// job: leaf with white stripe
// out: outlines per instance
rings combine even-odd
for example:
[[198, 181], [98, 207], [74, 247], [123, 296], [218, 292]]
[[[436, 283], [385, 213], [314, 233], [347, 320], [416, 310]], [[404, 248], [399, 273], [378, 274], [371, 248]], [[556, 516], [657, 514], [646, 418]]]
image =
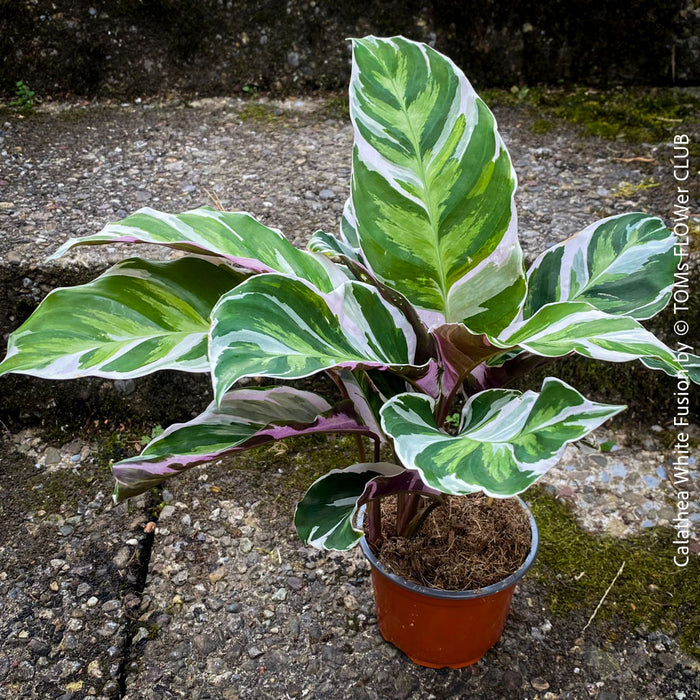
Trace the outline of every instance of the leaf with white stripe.
[[435, 352], [435, 344], [425, 324], [421, 319], [416, 309], [401, 293], [378, 280], [367, 266], [360, 254], [356, 252], [341, 241], [320, 231], [315, 233], [309, 245], [319, 252], [323, 252], [333, 258], [340, 268], [346, 270], [349, 278], [375, 287], [384, 300], [399, 310], [410, 324], [416, 336], [416, 362], [423, 364], [433, 357]]
[[212, 312], [212, 327], [210, 337], [210, 354], [215, 395], [218, 401], [238, 379], [249, 376], [264, 376], [285, 379], [299, 379], [330, 368], [380, 367], [415, 373], [420, 371], [413, 366], [417, 339], [410, 325], [396, 308], [384, 301], [376, 289], [363, 283], [347, 281], [332, 292], [324, 294], [305, 281], [277, 274], [253, 276], [223, 297]]
[[220, 297], [238, 284], [243, 277], [226, 264], [215, 264], [205, 259], [193, 257], [159, 263], [134, 258], [116, 265], [90, 283], [74, 287], [57, 289], [50, 293], [26, 322], [10, 336], [7, 357], [0, 365], [0, 373], [13, 372], [54, 379], [94, 376], [121, 379], [143, 376], [157, 370], [174, 369], [195, 372], [208, 372], [207, 341], [210, 312]]
[[346, 201], [341, 219], [340, 230], [341, 239], [346, 245], [359, 252], [360, 246], [357, 230], [357, 225], [352, 198], [350, 196]]
[[354, 406], [362, 422], [379, 438], [380, 442], [385, 442], [386, 439], [379, 425], [379, 409], [382, 404], [382, 398], [368, 380], [365, 372], [353, 372], [347, 369], [328, 371], [331, 377], [341, 390], [343, 396], [347, 396]]
[[683, 371], [672, 350], [631, 317], [608, 314], [585, 302], [559, 302], [546, 305], [525, 321], [515, 322], [496, 338], [490, 338], [494, 344], [504, 348], [518, 346], [534, 354], [549, 357], [559, 357], [574, 352], [590, 358], [614, 362], [623, 362], [647, 358], [654, 361], [654, 366], [674, 376]]
[[166, 246], [178, 250], [222, 257], [238, 267], [258, 273], [277, 272], [293, 275], [309, 281], [323, 291], [329, 291], [346, 278], [325, 256], [300, 250], [294, 247], [279, 230], [267, 227], [245, 212], [222, 212], [205, 206], [181, 214], [169, 214], [146, 207], [118, 222], [109, 224], [99, 233], [67, 241], [50, 259], [58, 258], [75, 246], [93, 245], [109, 243], [143, 243]]
[[382, 428], [393, 438], [395, 451], [403, 465], [410, 469], [417, 469], [426, 484], [444, 493], [458, 495], [481, 491], [493, 497], [509, 497], [525, 490], [557, 463], [568, 443], [582, 438], [625, 407], [591, 402], [563, 381], [547, 377], [540, 393], [529, 391], [524, 393], [503, 389], [490, 389], [471, 396], [463, 409], [457, 435], [448, 435], [437, 428], [433, 414], [435, 403], [433, 399], [416, 394], [405, 394], [392, 398], [382, 409]]
[[316, 394], [283, 386], [265, 388], [248, 388], [233, 390], [224, 396], [220, 406], [213, 402], [202, 414], [191, 421], [171, 426], [147, 445], [139, 456], [123, 460], [112, 465], [116, 481], [115, 498], [120, 501], [144, 492], [168, 478], [197, 465], [207, 463], [226, 455], [249, 449], [272, 441], [305, 434], [338, 432], [362, 434], [375, 439], [379, 437], [372, 429], [363, 424], [355, 412], [351, 402], [345, 401], [333, 406]]
[[406, 471], [395, 463], [372, 463], [356, 464], [344, 469], [332, 470], [314, 482], [296, 508], [294, 520], [297, 532], [303, 543], [321, 549], [347, 550], [358, 543], [364, 533], [353, 525], [363, 494], [368, 486], [376, 478], [396, 476]]
[[354, 128], [352, 201], [348, 216], [348, 229], [356, 231], [363, 255], [377, 279], [401, 292], [415, 306], [428, 325], [464, 321], [473, 332], [499, 332], [516, 316], [525, 294], [525, 277], [513, 201], [517, 178], [492, 114], [454, 63], [429, 47], [398, 37], [390, 39], [367, 38], [353, 41], [354, 59], [350, 90], [350, 112]]
[[547, 250], [536, 259], [528, 272], [528, 291], [523, 310], [523, 317], [528, 318], [548, 303], [564, 301], [584, 301], [609, 314], [631, 316], [640, 320], [650, 318], [666, 306], [671, 297], [677, 260], [673, 251], [676, 238], [664, 225], [660, 219], [641, 213], [631, 213], [612, 217], [596, 222], [569, 239]]
[[319, 230], [312, 235], [307, 245], [308, 249], [312, 252], [325, 255], [329, 257], [338, 257], [347, 258], [361, 264], [364, 264], [358, 251], [349, 246], [346, 242], [326, 232]]
[[[700, 384], [700, 356], [689, 353], [686, 351], [680, 351], [676, 354], [676, 358], [682, 368], [682, 372], [687, 375], [688, 379], [696, 384]], [[653, 358], [643, 358], [642, 363], [646, 366], [652, 369], [660, 369], [669, 373], [664, 364]], [[683, 377], [683, 373], [679, 373], [673, 376]]]

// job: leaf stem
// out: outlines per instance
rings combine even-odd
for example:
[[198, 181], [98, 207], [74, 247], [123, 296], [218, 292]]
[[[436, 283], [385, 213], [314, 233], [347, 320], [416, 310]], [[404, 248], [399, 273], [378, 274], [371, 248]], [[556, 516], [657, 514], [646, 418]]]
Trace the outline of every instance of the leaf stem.
[[382, 542], [381, 521], [381, 498], [370, 499], [367, 505], [367, 540], [370, 547], [375, 553], [378, 552]]
[[355, 433], [354, 435], [356, 443], [360, 463], [367, 463], [367, 458], [364, 443], [360, 434]]

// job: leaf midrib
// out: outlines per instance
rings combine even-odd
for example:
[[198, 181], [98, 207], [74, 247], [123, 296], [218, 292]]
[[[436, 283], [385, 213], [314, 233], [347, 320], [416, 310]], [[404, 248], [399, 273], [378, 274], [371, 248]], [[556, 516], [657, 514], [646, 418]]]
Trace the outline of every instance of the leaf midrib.
[[403, 114], [410, 140], [415, 151], [419, 177], [423, 185], [423, 193], [426, 200], [430, 227], [433, 234], [433, 241], [439, 276], [440, 291], [443, 302], [443, 313], [447, 316], [447, 303], [446, 276], [440, 252], [438, 230], [436, 219], [433, 209], [430, 188], [423, 159], [421, 155], [420, 140], [409, 117], [404, 94], [400, 91], [395, 77], [392, 77], [392, 84]]

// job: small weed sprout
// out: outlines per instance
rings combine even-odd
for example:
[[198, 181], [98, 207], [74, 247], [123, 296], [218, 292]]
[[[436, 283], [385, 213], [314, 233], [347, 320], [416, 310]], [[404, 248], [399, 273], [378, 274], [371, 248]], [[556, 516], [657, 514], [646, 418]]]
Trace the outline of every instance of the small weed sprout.
[[42, 102], [42, 99], [21, 80], [16, 82], [15, 97], [10, 103], [10, 106], [22, 114], [27, 115], [33, 113], [36, 106]]

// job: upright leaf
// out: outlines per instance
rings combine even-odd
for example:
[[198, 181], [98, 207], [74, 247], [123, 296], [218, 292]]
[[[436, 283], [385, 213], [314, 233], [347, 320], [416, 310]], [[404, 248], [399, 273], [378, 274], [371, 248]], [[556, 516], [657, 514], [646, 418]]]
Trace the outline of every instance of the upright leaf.
[[569, 239], [547, 250], [536, 259], [528, 272], [528, 291], [523, 310], [523, 318], [528, 318], [549, 302], [578, 301], [587, 302], [604, 312], [615, 315], [627, 315], [637, 319], [650, 318], [666, 306], [671, 296], [677, 259], [672, 252], [676, 239], [659, 218], [640, 213], [633, 213], [615, 216], [596, 222]]
[[213, 310], [210, 340], [210, 355], [215, 393], [217, 400], [240, 378], [248, 376], [262, 376], [290, 379], [306, 377], [319, 371], [339, 367], [392, 367], [410, 372], [415, 354], [415, 333], [396, 308], [386, 303], [373, 287], [360, 283], [347, 281], [332, 292], [324, 295], [305, 281], [277, 274], [268, 274], [251, 277], [230, 294], [225, 295]]
[[96, 376], [119, 379], [142, 376], [158, 370], [169, 369], [203, 372], [208, 370], [207, 339], [210, 312], [221, 296], [238, 284], [242, 276], [223, 263], [217, 265], [204, 259], [191, 257], [162, 263], [131, 259], [116, 265], [90, 283], [70, 288], [59, 288], [50, 293], [26, 322], [10, 336], [7, 357], [0, 365], [0, 374], [15, 372], [54, 379]]
[[288, 387], [280, 386], [269, 388], [233, 390], [224, 396], [220, 406], [213, 402], [202, 414], [191, 421], [171, 426], [147, 445], [139, 456], [123, 460], [112, 465], [116, 481], [115, 498], [120, 501], [143, 492], [172, 476], [199, 464], [210, 462], [223, 456], [258, 446], [271, 441], [304, 434], [336, 432], [361, 433], [378, 440], [378, 435], [360, 421], [349, 401], [333, 406], [320, 396]]
[[418, 470], [426, 484], [445, 493], [457, 495], [481, 491], [496, 497], [508, 497], [524, 491], [558, 461], [567, 443], [580, 439], [625, 408], [597, 403], [587, 400], [573, 388], [557, 379], [547, 378], [540, 393], [497, 389], [486, 390], [471, 397], [463, 409], [458, 434], [450, 436], [437, 428], [433, 414], [434, 400], [417, 394], [404, 394], [393, 398], [382, 409], [382, 428], [393, 438], [397, 456], [406, 467]]
[[358, 509], [373, 499], [404, 492], [416, 493], [433, 496], [441, 493], [426, 485], [416, 470], [407, 470], [400, 466], [389, 463], [367, 463], [353, 465], [344, 469], [333, 470], [315, 481], [297, 506], [295, 514], [295, 526], [300, 537], [304, 543], [318, 548], [346, 550], [357, 544], [364, 533], [353, 525]]
[[516, 182], [510, 159], [491, 114], [458, 68], [450, 60], [426, 46], [399, 37], [388, 39], [368, 38], [353, 41], [354, 59], [350, 90], [350, 111], [355, 133], [351, 205], [348, 209], [347, 230], [356, 230], [363, 256], [376, 277], [409, 298], [429, 325], [463, 321], [475, 332], [498, 332], [516, 316], [525, 293], [525, 281], [513, 199]]
[[120, 242], [129, 243], [145, 243], [165, 246], [179, 250], [222, 257], [238, 267], [258, 273], [277, 272], [293, 275], [309, 281], [323, 291], [329, 291], [346, 278], [323, 256], [299, 250], [290, 243], [279, 230], [267, 227], [245, 212], [220, 212], [207, 206], [180, 214], [169, 214], [146, 207], [119, 222], [108, 224], [100, 233], [70, 240], [60, 247], [52, 258], [60, 257], [72, 247]]

